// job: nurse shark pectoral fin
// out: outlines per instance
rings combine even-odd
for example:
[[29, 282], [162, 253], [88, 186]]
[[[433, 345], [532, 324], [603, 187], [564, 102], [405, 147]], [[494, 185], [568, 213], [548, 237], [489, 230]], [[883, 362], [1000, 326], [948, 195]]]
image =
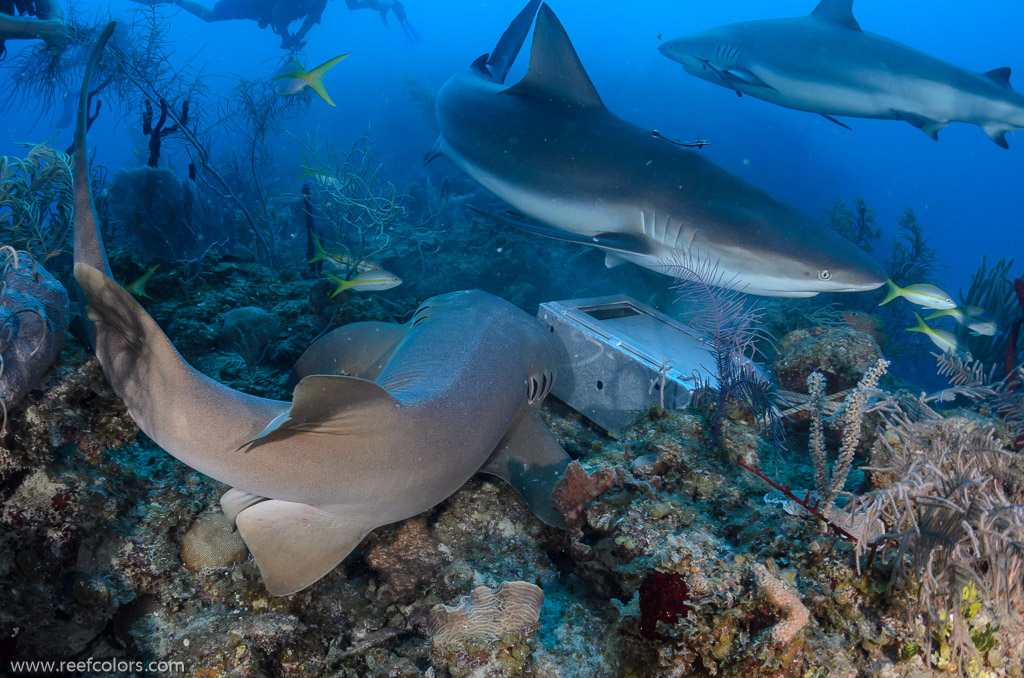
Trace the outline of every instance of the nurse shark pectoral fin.
[[263, 496], [247, 492], [236, 488], [232, 488], [222, 495], [220, 499], [221, 510], [230, 523], [234, 526], [237, 515], [243, 511], [259, 503], [268, 500]]
[[523, 412], [519, 419], [511, 426], [492, 456], [480, 471], [502, 478], [516, 489], [530, 507], [532, 512], [547, 525], [561, 529], [568, 529], [564, 516], [554, 509], [551, 500], [551, 494], [556, 484], [564, 477], [565, 471], [571, 459], [558, 442], [554, 435], [546, 428], [535, 413]]
[[239, 533], [252, 553], [269, 593], [276, 596], [288, 595], [306, 588], [334, 569], [362, 540], [378, 524], [331, 513], [309, 505], [279, 500], [268, 500], [256, 504], [240, 512], [235, 519]]

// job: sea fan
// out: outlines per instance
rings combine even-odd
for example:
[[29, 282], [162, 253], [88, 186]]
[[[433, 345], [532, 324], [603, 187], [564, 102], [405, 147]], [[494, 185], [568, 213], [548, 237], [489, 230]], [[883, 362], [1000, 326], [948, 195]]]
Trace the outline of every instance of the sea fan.
[[676, 278], [677, 302], [687, 303], [687, 321], [711, 354], [714, 380], [695, 373], [697, 404], [715, 398], [714, 439], [718, 442], [728, 403], [732, 401], [753, 418], [759, 429], [778, 450], [784, 448], [784, 432], [777, 409], [772, 401], [772, 384], [754, 360], [761, 355], [757, 344], [772, 339], [761, 325], [763, 310], [749, 303], [741, 290], [732, 289], [736, 280], [727, 278], [719, 269], [717, 261], [686, 256], [673, 258], [663, 264], [662, 271]]

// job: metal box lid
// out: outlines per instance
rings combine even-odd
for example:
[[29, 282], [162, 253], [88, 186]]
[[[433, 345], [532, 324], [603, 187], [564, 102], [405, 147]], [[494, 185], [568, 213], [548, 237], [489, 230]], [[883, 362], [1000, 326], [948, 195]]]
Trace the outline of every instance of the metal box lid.
[[637, 411], [656, 403], [668, 408], [681, 408], [689, 404], [698, 373], [702, 379], [713, 381], [715, 376], [704, 367], [712, 362], [706, 346], [694, 330], [656, 310], [625, 295], [603, 297], [546, 302], [540, 305], [538, 317], [560, 340], [565, 350], [552, 393], [595, 423], [608, 430], [616, 430], [627, 424]]

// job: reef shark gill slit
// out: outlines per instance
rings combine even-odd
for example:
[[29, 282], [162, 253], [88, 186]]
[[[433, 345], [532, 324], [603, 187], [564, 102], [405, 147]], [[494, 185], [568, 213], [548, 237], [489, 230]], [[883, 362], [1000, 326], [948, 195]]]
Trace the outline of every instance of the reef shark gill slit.
[[317, 339], [298, 362], [292, 403], [251, 396], [231, 389], [189, 367], [151, 316], [112, 278], [99, 234], [88, 177], [85, 116], [89, 78], [115, 25], [107, 25], [89, 61], [79, 105], [74, 186], [74, 272], [84, 296], [91, 341], [106, 378], [143, 432], [166, 451], [194, 469], [234, 487], [221, 498], [222, 509], [234, 523], [252, 553], [270, 594], [285, 595], [305, 588], [327, 574], [374, 528], [421, 513], [451, 495], [478, 470], [509, 480], [543, 521], [564, 528], [564, 518], [551, 507], [550, 494], [570, 459], [536, 414], [546, 392], [538, 395], [530, 384], [552, 384], [562, 348], [539, 321], [505, 301], [480, 291], [456, 292], [426, 300], [407, 324], [353, 323]]
[[[715, 261], [724, 283], [748, 293], [775, 296], [812, 296], [821, 292], [852, 292], [876, 289], [887, 279], [877, 263], [853, 244], [811, 218], [711, 162], [696, 151], [668, 144], [651, 132], [613, 115], [604, 105], [562, 25], [548, 5], [532, 0], [505, 31], [494, 51], [475, 60], [467, 70], [450, 78], [438, 93], [435, 106], [441, 134], [427, 158], [444, 155], [487, 190], [510, 205], [520, 217], [499, 219], [534, 233], [599, 247], [619, 258], [672, 276], [672, 261]], [[536, 13], [528, 71], [520, 82], [506, 87], [505, 79]]]

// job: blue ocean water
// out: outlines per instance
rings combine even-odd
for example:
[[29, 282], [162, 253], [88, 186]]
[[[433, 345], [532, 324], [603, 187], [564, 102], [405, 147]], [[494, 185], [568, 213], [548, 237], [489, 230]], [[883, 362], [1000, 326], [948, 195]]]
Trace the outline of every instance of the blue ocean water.
[[[952, 294], [965, 287], [982, 258], [1012, 257], [1024, 263], [1024, 240], [1020, 236], [1020, 186], [1024, 133], [1009, 134], [1009, 151], [998, 148], [977, 127], [956, 122], [941, 132], [937, 143], [904, 122], [848, 119], [849, 131], [813, 114], [785, 109], [696, 79], [656, 51], [660, 41], [734, 21], [802, 15], [813, 9], [814, 1], [780, 0], [770, 3], [748, 0], [708, 3], [657, 1], [606, 3], [558, 0], [553, 5], [606, 104], [616, 114], [679, 139], [706, 138], [708, 157], [813, 215], [833, 199], [860, 196], [876, 211], [889, 239], [901, 207], [913, 207], [941, 261], [940, 279]], [[321, 25], [313, 28], [300, 58], [309, 67], [345, 51], [352, 55], [328, 76], [326, 85], [339, 106], [332, 108], [317, 100], [300, 119], [288, 122], [288, 131], [301, 135], [314, 130], [344, 146], [369, 130], [377, 155], [395, 181], [423, 176], [422, 158], [434, 140], [430, 127], [403, 93], [403, 80], [410, 77], [436, 91], [448, 77], [488, 50], [522, 4], [517, 1], [467, 2], [405, 2], [409, 19], [422, 35], [420, 43], [406, 44], [392, 16], [389, 31], [370, 10], [348, 11], [342, 2], [329, 2]], [[915, 0], [901, 3], [856, 2], [853, 9], [862, 27], [967, 68], [983, 71], [1002, 66], [1023, 69], [1018, 27], [1024, 24], [1024, 5], [996, 0], [934, 4]], [[165, 7], [166, 37], [178, 67], [188, 61], [213, 93], [227, 93], [237, 77], [270, 78], [284, 57], [277, 36], [247, 20], [206, 24], [191, 15]], [[111, 170], [140, 163], [139, 112], [107, 108], [91, 132], [99, 163]], [[53, 127], [60, 113], [55, 103], [7, 111], [0, 120], [0, 154], [16, 154], [15, 141], [42, 141], [59, 131], [59, 148], [70, 142], [70, 132]], [[82, 17], [110, 16], [129, 23], [140, 6], [132, 2], [79, 0], [73, 7]], [[297, 183], [300, 172], [294, 138], [279, 133], [273, 137], [278, 168], [286, 177], [292, 162]], [[171, 144], [165, 160], [183, 172], [188, 159]], [[525, 53], [511, 77], [522, 72]], [[209, 120], [213, 111], [195, 111]], [[450, 163], [443, 171], [458, 175]]]

